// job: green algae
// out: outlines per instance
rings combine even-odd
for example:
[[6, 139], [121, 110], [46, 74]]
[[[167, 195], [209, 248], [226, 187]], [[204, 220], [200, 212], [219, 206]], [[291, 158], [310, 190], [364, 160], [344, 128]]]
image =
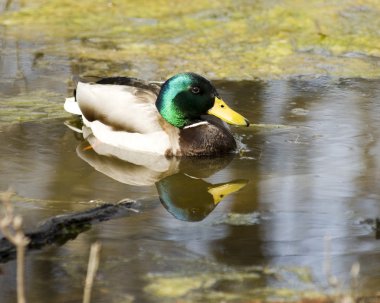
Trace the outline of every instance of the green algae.
[[320, 300], [318, 302], [325, 302], [327, 295], [312, 287], [303, 289], [298, 289], [283, 287], [268, 287], [260, 281], [264, 279], [274, 278], [285, 271], [280, 269], [274, 270], [257, 267], [255, 268], [242, 268], [239, 270], [232, 270], [225, 269], [217, 271], [205, 270], [201, 273], [195, 274], [184, 273], [170, 274], [150, 274], [147, 278], [148, 283], [144, 290], [146, 293], [162, 302], [197, 302], [253, 302], [284, 301], [291, 302], [309, 300]]
[[[321, 289], [315, 285], [313, 274], [308, 267], [290, 266], [285, 267], [251, 266], [229, 267], [204, 259], [191, 260], [187, 258], [182, 258], [175, 273], [163, 271], [149, 274], [145, 277], [146, 283], [144, 290], [154, 301], [165, 302], [229, 302], [233, 303], [246, 302], [341, 302], [343, 298], [353, 299], [349, 290], [334, 287]], [[161, 260], [169, 257], [160, 256]], [[171, 262], [175, 261], [170, 258]]]
[[[9, 96], [0, 94], [0, 126], [9, 125], [15, 123], [20, 123], [39, 120], [39, 121], [43, 120], [66, 117], [69, 116], [63, 110], [62, 100], [60, 95], [54, 92], [45, 90], [37, 90], [30, 93], [23, 93], [13, 96]], [[58, 102], [52, 102], [52, 100], [58, 100]]]
[[207, 272], [190, 275], [172, 274], [168, 275], [162, 274], [149, 274], [148, 279], [149, 283], [144, 290], [155, 297], [162, 298], [176, 298], [183, 297], [203, 294], [202, 297], [203, 299], [206, 292], [209, 299], [213, 298], [220, 299], [219, 295], [222, 293], [224, 299], [231, 298], [238, 298], [237, 294], [229, 293], [222, 290], [218, 296], [216, 292], [210, 297], [210, 294], [216, 286], [218, 284], [242, 283], [248, 280], [251, 281], [257, 281], [261, 275], [254, 271], [248, 272], [241, 271], [241, 272], [222, 272]]
[[[379, 61], [380, 53], [379, 13], [380, 4], [372, 0], [350, 1], [261, 1], [254, 3], [242, 0], [176, 2], [147, 0], [143, 2], [127, 1], [84, 0], [79, 2], [72, 0], [32, 0], [18, 11], [5, 13], [0, 18], [0, 22], [15, 34], [27, 39], [34, 39], [42, 33], [46, 36], [46, 52], [65, 55], [77, 60], [108, 61], [115, 68], [110, 71], [106, 66], [88, 66], [84, 73], [94, 74], [125, 73], [136, 76], [148, 75], [160, 79], [181, 71], [192, 70], [213, 78], [235, 79], [274, 78], [305, 74], [321, 74], [342, 77], [380, 77]], [[65, 50], [54, 47], [58, 39], [67, 45]]]

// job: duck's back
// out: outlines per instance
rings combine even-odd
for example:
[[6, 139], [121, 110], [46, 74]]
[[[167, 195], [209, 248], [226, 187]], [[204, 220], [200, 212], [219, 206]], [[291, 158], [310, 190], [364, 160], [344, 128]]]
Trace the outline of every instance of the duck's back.
[[[76, 91], [76, 99], [82, 114], [85, 119], [85, 124], [98, 121], [110, 127], [116, 131], [121, 131], [144, 134], [154, 132], [160, 130], [159, 115], [155, 106], [155, 101], [157, 97], [157, 93], [153, 88], [132, 86], [126, 84], [136, 84], [126, 81], [130, 78], [107, 78], [95, 83], [87, 83], [79, 82]], [[121, 79], [125, 79], [124, 83]]]
[[156, 108], [155, 103], [160, 87], [159, 85], [131, 78], [118, 77], [116, 78], [106, 78], [96, 83], [87, 83], [79, 82], [75, 94], [75, 100], [67, 99], [65, 105], [65, 109], [70, 113], [82, 115], [84, 125], [91, 130], [92, 133], [99, 143], [110, 145], [121, 149], [147, 153], [151, 153], [164, 155], [170, 149], [174, 154], [178, 148], [178, 131], [161, 117]]

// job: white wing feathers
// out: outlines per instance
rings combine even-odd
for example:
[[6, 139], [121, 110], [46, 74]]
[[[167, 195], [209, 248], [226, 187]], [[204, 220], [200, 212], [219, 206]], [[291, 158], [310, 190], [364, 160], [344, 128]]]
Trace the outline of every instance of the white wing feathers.
[[66, 112], [76, 115], [82, 115], [82, 113], [77, 102], [76, 102], [74, 97], [70, 97], [72, 98], [67, 98], [65, 99], [64, 108]]
[[171, 146], [171, 140], [168, 135], [162, 128], [159, 122], [159, 115], [155, 106], [156, 95], [152, 92], [132, 87], [120, 85], [89, 84], [79, 82], [76, 91], [76, 102], [74, 98], [67, 98], [64, 107], [67, 112], [78, 115], [82, 115], [84, 125], [90, 128], [94, 136], [103, 143], [111, 145], [118, 148], [163, 155]]
[[[95, 120], [100, 120], [104, 123], [114, 128], [131, 132], [146, 133], [155, 132], [161, 128], [158, 121], [158, 114], [154, 103], [156, 99], [156, 95], [146, 90], [143, 91], [135, 88], [122, 85], [115, 85], [93, 84], [83, 83], [79, 82], [77, 87], [76, 98], [83, 115], [86, 117], [88, 112]], [[143, 95], [140, 98], [139, 94]]]

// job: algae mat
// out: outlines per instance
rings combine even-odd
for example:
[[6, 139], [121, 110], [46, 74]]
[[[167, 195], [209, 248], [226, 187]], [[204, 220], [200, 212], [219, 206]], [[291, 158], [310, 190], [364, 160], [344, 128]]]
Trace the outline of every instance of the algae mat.
[[80, 71], [85, 74], [99, 75], [120, 73], [148, 78], [163, 79], [177, 72], [191, 70], [215, 79], [270, 79], [298, 75], [325, 75], [341, 77], [378, 77], [380, 73], [380, 3], [374, 0], [310, 1], [227, 1], [166, 1], [148, 0], [144, 1], [66, 0], [31, 0], [27, 1], [7, 1], [0, 20], [8, 35], [21, 39], [45, 41], [41, 52], [72, 58], [74, 64], [83, 66]]

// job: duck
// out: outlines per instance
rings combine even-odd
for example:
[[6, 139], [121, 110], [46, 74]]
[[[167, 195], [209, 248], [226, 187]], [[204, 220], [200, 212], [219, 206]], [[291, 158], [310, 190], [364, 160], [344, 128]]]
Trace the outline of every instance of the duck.
[[229, 107], [222, 99], [213, 84], [203, 76], [190, 72], [175, 74], [163, 83], [153, 82], [127, 77], [113, 77], [105, 78], [95, 82], [89, 83], [79, 81], [74, 92], [74, 97], [65, 99], [64, 109], [68, 112], [82, 117], [83, 127], [87, 129], [86, 133], [91, 133], [96, 141], [123, 150], [129, 150], [134, 152], [161, 155], [168, 157], [195, 156], [216, 156], [235, 152], [237, 148], [237, 143], [228, 125], [249, 126], [250, 121]]

